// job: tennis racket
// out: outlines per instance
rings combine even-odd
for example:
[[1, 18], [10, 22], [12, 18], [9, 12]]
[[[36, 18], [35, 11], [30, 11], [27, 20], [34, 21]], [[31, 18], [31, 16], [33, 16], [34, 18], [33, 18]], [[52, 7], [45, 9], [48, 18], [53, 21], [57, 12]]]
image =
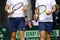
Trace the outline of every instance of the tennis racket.
[[23, 6], [23, 3], [21, 2], [16, 4], [12, 7], [12, 10], [13, 12], [19, 9]]
[[47, 7], [44, 5], [39, 5], [37, 8], [38, 12], [38, 16], [39, 16], [46, 11]]

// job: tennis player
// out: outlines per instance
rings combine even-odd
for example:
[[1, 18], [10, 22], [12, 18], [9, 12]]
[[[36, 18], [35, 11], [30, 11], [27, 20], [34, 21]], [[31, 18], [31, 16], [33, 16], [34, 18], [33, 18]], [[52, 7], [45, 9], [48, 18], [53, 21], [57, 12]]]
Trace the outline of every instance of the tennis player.
[[[46, 36], [46, 40], [50, 40], [50, 33], [52, 32], [53, 22], [53, 18], [52, 13], [54, 13], [56, 9], [56, 5], [55, 7], [56, 3], [55, 0], [36, 0], [36, 6], [35, 4], [36, 10], [39, 10], [36, 8], [40, 5], [45, 5], [47, 7], [45, 12], [40, 15], [39, 16], [39, 26], [40, 36], [40, 40], [44, 40], [45, 35]], [[37, 12], [38, 11], [36, 11], [36, 12]]]
[[[27, 10], [28, 4], [27, 0], [7, 0], [6, 2], [5, 11], [9, 14], [8, 19], [9, 17], [8, 24], [8, 29], [11, 33], [11, 40], [16, 40], [16, 31], [18, 30], [19, 31], [20, 39], [21, 40], [25, 40], [24, 37], [25, 24], [25, 15], [24, 14]], [[23, 3], [23, 6], [21, 7], [17, 10], [13, 12], [12, 7], [15, 5], [16, 7], [15, 3], [16, 5], [18, 3]]]

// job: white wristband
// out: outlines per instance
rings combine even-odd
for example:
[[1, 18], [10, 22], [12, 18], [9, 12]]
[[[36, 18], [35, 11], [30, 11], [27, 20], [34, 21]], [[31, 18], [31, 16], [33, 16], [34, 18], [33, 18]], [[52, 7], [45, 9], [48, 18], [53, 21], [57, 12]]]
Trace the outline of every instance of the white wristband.
[[10, 10], [8, 10], [8, 13], [10, 13]]

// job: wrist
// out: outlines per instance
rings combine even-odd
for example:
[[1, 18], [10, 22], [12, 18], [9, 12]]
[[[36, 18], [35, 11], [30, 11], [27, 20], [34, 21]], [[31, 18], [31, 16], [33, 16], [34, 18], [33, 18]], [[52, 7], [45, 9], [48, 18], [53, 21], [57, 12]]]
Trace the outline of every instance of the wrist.
[[7, 10], [8, 13], [10, 13], [10, 10]]
[[52, 13], [55, 13], [56, 10], [52, 10]]

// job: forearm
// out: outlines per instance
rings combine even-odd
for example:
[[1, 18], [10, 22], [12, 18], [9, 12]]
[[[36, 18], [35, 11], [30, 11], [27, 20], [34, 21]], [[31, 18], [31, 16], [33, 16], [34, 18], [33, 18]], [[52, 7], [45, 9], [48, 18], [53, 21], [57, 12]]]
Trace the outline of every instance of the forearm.
[[38, 13], [38, 9], [36, 7], [35, 9], [35, 14], [37, 14]]
[[27, 12], [28, 6], [29, 5], [25, 5], [24, 7], [23, 5], [23, 12]]
[[7, 15], [12, 15], [14, 12], [9, 9], [9, 5], [6, 4], [5, 9], [5, 11], [9, 14]]
[[6, 3], [5, 10], [7, 13], [9, 8], [9, 7]]
[[[11, 13], [12, 15], [13, 11], [11, 11], [9, 7], [10, 7], [10, 6], [6, 4], [5, 9], [6, 12], [9, 13]], [[9, 15], [10, 15], [11, 14], [9, 14]]]
[[55, 4], [52, 8], [52, 12], [53, 14], [56, 10], [56, 6]]

